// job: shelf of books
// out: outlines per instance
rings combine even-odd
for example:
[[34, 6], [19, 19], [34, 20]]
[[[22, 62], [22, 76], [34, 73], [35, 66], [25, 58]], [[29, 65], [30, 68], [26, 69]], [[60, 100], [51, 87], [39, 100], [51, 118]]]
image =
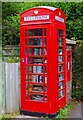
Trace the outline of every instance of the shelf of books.
[[58, 99], [62, 98], [64, 95], [64, 55], [65, 57], [64, 52], [64, 31], [60, 29], [58, 29]]
[[26, 46], [25, 44], [26, 58], [26, 100], [41, 102], [46, 102], [47, 100], [47, 52], [46, 35], [46, 28], [39, 28], [35, 29], [31, 29], [25, 30], [25, 42]]

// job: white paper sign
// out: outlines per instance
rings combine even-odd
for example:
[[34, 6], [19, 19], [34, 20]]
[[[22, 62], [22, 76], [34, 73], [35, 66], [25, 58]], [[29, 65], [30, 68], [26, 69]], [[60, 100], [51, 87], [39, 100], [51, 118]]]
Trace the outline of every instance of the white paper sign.
[[40, 16], [28, 16], [24, 17], [24, 21], [30, 21], [41, 20], [45, 20], [49, 19], [49, 15], [42, 15]]
[[55, 19], [61, 22], [64, 22], [64, 19], [58, 16], [55, 16]]

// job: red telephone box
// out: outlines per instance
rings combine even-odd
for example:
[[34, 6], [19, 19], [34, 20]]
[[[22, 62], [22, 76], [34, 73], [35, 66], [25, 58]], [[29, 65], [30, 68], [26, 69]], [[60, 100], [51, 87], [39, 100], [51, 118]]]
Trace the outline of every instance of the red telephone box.
[[66, 31], [65, 18], [66, 18], [62, 10], [61, 10], [57, 8], [44, 6], [40, 6], [25, 11], [21, 13], [20, 26], [20, 57], [21, 77], [21, 103], [20, 110], [29, 113], [39, 113], [50, 114], [54, 114], [66, 105], [66, 72], [65, 74], [66, 68]]

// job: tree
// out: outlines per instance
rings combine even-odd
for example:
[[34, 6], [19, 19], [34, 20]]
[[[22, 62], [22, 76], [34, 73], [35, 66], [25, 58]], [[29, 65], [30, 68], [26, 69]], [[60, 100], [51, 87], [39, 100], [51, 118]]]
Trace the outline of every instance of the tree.
[[37, 2], [33, 3], [35, 2], [30, 3], [28, 1], [26, 5], [26, 2], [22, 3], [14, 3], [10, 2], [12, 3], [3, 3], [2, 6], [2, 12], [3, 16], [2, 21], [3, 19], [2, 26], [3, 24], [2, 29], [2, 43], [3, 45], [10, 44], [14, 44], [12, 45], [17, 44], [15, 45], [19, 44], [19, 29], [20, 17], [20, 13], [23, 12], [23, 11], [36, 6], [45, 6], [43, 5], [47, 6], [51, 6], [59, 8], [63, 10], [66, 15], [67, 31], [67, 38], [72, 39], [78, 40], [78, 39], [82, 40], [83, 33], [82, 30], [83, 26], [82, 22], [83, 18], [82, 14], [83, 12], [83, 2], [77, 3], [71, 2], [73, 3], [69, 2], [70, 3], [64, 2]]

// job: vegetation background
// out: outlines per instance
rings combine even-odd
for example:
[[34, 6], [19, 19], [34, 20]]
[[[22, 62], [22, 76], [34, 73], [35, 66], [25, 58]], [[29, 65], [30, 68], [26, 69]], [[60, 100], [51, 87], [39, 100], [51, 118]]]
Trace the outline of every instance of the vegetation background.
[[69, 39], [72, 39], [76, 41], [77, 42], [76, 46], [73, 47], [73, 89], [72, 96], [77, 99], [79, 100], [83, 100], [83, 88], [82, 90], [83, 84], [83, 76], [82, 78], [83, 70], [83, 37], [82, 39], [83, 35], [83, 2], [26, 2], [28, 3], [24, 2], [15, 3], [13, 2], [9, 3], [7, 2], [3, 2], [2, 5], [2, 46], [9, 45], [19, 45], [20, 41], [19, 35], [20, 36], [19, 32], [20, 24], [20, 13], [30, 8], [38, 6], [51, 6], [59, 8], [63, 10], [66, 16], [67, 35], [68, 40]]

